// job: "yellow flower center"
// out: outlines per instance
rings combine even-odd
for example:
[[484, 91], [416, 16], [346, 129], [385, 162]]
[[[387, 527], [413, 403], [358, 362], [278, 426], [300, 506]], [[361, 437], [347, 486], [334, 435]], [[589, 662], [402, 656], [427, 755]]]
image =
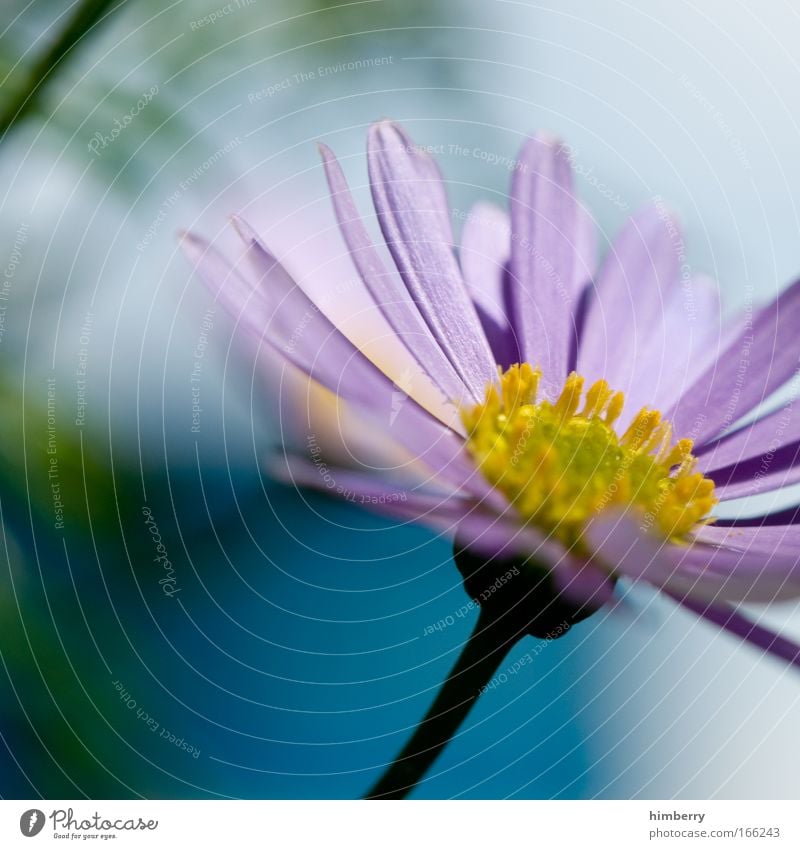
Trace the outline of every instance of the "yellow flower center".
[[488, 386], [484, 403], [460, 411], [468, 433], [467, 448], [488, 481], [504, 495], [525, 520], [569, 546], [581, 547], [582, 531], [590, 520], [607, 508], [636, 509], [643, 527], [664, 539], [686, 541], [690, 531], [706, 518], [716, 502], [713, 481], [696, 472], [691, 439], [673, 441], [672, 426], [655, 410], [643, 408], [620, 437], [613, 426], [623, 411], [624, 393], [612, 390], [604, 379], [593, 383], [584, 394], [584, 378], [574, 373], [570, 374], [557, 401], [536, 400], [541, 371], [526, 364], [514, 365], [500, 375], [500, 384]]

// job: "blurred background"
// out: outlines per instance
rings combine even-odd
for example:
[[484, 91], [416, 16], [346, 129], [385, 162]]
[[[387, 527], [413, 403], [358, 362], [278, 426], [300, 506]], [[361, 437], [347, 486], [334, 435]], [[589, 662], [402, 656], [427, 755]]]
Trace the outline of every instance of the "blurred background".
[[[231, 212], [245, 212], [279, 253], [316, 231], [337, 243], [315, 142], [324, 139], [340, 156], [364, 212], [369, 208], [364, 151], [368, 123], [386, 116], [402, 121], [418, 142], [436, 147], [456, 212], [483, 197], [503, 204], [514, 156], [525, 133], [542, 128], [563, 135], [573, 149], [580, 191], [607, 239], [638, 206], [658, 195], [682, 218], [691, 268], [719, 278], [729, 312], [747, 298], [767, 299], [800, 271], [797, 10], [788, 2], [561, 0], [549, 4], [508, 0], [362, 0], [339, 4], [317, 0], [129, 0], [105, 4], [22, 118], [0, 140], [0, 332], [2, 575], [0, 582], [0, 792], [3, 797], [356, 797], [366, 790], [424, 713], [473, 624], [447, 544], [421, 528], [395, 525], [358, 508], [275, 484], [264, 471], [264, 457], [278, 437], [276, 391], [263, 357], [213, 301], [178, 249], [181, 228], [227, 240]], [[640, 590], [616, 609], [587, 620], [482, 699], [463, 730], [415, 797], [620, 798], [798, 798], [800, 677]], [[0, 113], [7, 113], [81, 5], [53, 0], [5, 0], [0, 35]], [[786, 604], [763, 614], [784, 633], [800, 638], [800, 611]], [[454, 624], [426, 635], [426, 628], [449, 617]], [[529, 650], [523, 642], [507, 660], [508, 667]]]

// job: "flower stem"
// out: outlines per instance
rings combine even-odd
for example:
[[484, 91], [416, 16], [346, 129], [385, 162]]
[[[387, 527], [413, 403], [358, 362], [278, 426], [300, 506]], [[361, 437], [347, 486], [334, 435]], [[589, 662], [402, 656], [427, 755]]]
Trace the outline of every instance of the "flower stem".
[[4, 137], [8, 130], [29, 112], [35, 105], [46, 87], [55, 76], [54, 71], [72, 53], [83, 46], [80, 42], [98, 29], [102, 19], [109, 17], [109, 9], [116, 0], [79, 0], [75, 11], [50, 47], [28, 72], [24, 83], [16, 95], [4, 108], [0, 114], [0, 141]]
[[512, 646], [526, 634], [524, 630], [514, 631], [509, 622], [509, 617], [497, 616], [491, 611], [481, 608], [475, 628], [431, 707], [409, 741], [388, 769], [367, 794], [366, 799], [403, 799], [412, 791], [447, 744], [454, 736], [481, 693], [490, 682], [500, 663]]

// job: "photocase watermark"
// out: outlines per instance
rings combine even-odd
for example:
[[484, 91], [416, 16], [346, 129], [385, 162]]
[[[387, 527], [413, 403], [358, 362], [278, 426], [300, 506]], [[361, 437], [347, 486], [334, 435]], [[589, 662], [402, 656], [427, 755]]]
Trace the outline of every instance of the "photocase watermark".
[[96, 811], [88, 817], [76, 816], [74, 809], [70, 807], [65, 809], [57, 808], [47, 815], [40, 809], [29, 809], [21, 815], [19, 825], [22, 836], [33, 837], [42, 832], [48, 818], [51, 822], [53, 838], [76, 840], [99, 839], [103, 840], [116, 839], [116, 832], [156, 830], [159, 824], [158, 820], [151, 819], [145, 820], [141, 817], [108, 819]]
[[321, 479], [324, 489], [331, 491], [344, 500], [363, 505], [376, 505], [405, 502], [409, 499], [406, 492], [396, 490], [376, 495], [355, 491], [344, 486], [337, 481], [333, 472], [323, 458], [323, 451], [315, 435], [309, 434], [306, 442], [309, 455]]
[[226, 155], [241, 145], [242, 141], [241, 136], [236, 136], [218, 149], [198, 166], [183, 180], [179, 182], [178, 187], [181, 193], [185, 192], [212, 167], [221, 159]]
[[311, 310], [305, 312], [293, 330], [288, 341], [284, 344], [284, 352], [288, 354], [295, 353], [297, 346], [303, 337], [305, 330], [314, 318], [314, 313], [321, 312], [316, 304], [311, 304]]
[[136, 717], [148, 727], [150, 731], [160, 738], [182, 750], [197, 760], [200, 754], [200, 749], [186, 742], [184, 738], [177, 735], [164, 726], [140, 706], [120, 680], [114, 680], [113, 684], [121, 701], [127, 709], [135, 713]]
[[[675, 250], [677, 260], [679, 264], [680, 284], [684, 300], [684, 305], [687, 321], [691, 323], [695, 322], [697, 318], [697, 310], [693, 288], [693, 274], [691, 266], [687, 259], [685, 244], [682, 234], [677, 225], [674, 217], [665, 206], [662, 196], [656, 194], [651, 200], [656, 209], [659, 219], [663, 224]], [[663, 281], [667, 283], [672, 281]]]
[[486, 229], [493, 230], [504, 239], [510, 239], [511, 245], [519, 245], [524, 253], [531, 257], [537, 266], [543, 270], [549, 282], [556, 291], [565, 306], [570, 306], [574, 299], [569, 287], [565, 285], [552, 262], [527, 235], [516, 231], [511, 231], [510, 235], [497, 218], [488, 219], [472, 211], [465, 211], [454, 208], [451, 212], [452, 217], [462, 222], [478, 223]]
[[[468, 158], [494, 166], [500, 167], [510, 172], [530, 173], [530, 167], [525, 160], [502, 154], [477, 146], [466, 146], [455, 143], [440, 143], [431, 145], [417, 144], [403, 146], [408, 153], [423, 153], [432, 156], [442, 156], [447, 155], [463, 158]], [[578, 160], [579, 152], [573, 147], [567, 144], [561, 144], [560, 149], [568, 160], [575, 174], [583, 178], [604, 198], [623, 211], [629, 210], [630, 206], [621, 195], [594, 173], [594, 166], [587, 166]]]
[[214, 152], [181, 181], [178, 186], [162, 203], [157, 214], [148, 227], [142, 240], [137, 243], [136, 248], [141, 254], [151, 243], [160, 230], [169, 213], [176, 205], [189, 188], [226, 155], [241, 145], [242, 141], [241, 137], [236, 136]]
[[310, 82], [332, 77], [344, 73], [349, 73], [366, 69], [373, 69], [394, 64], [394, 57], [390, 56], [370, 57], [327, 65], [322, 65], [306, 71], [298, 71], [247, 95], [247, 102], [251, 105], [262, 100], [271, 98], [291, 88]]
[[624, 200], [620, 194], [594, 173], [594, 165], [587, 166], [578, 160], [579, 152], [569, 144], [563, 144], [562, 148], [575, 174], [585, 179], [587, 183], [595, 189], [600, 196], [609, 201], [616, 207], [623, 211], [628, 211], [630, 207], [629, 203]]
[[516, 443], [509, 462], [513, 469], [517, 467], [527, 450], [528, 443], [534, 430], [538, 425], [541, 417], [540, 409], [536, 407], [534, 413], [526, 421], [525, 427], [522, 430]]
[[117, 140], [120, 135], [147, 106], [159, 92], [159, 84], [155, 84], [145, 92], [144, 91], [132, 108], [120, 118], [116, 118], [112, 128], [106, 133], [98, 131], [92, 136], [87, 145], [90, 152], [99, 157], [102, 151], [106, 149]]
[[213, 24], [235, 12], [255, 5], [256, 0], [233, 0], [233, 1], [199, 18], [192, 20], [189, 25], [190, 31], [197, 31]]
[[[746, 284], [744, 288], [746, 299], [742, 314], [742, 325], [741, 346], [738, 353], [737, 371], [733, 383], [731, 394], [725, 408], [725, 414], [720, 425], [720, 431], [725, 430], [741, 416], [737, 411], [751, 362], [751, 352], [755, 341], [753, 319], [753, 299], [754, 287], [750, 284]], [[726, 351], [726, 357], [735, 356], [734, 350]]]
[[534, 658], [541, 654], [551, 642], [565, 634], [571, 627], [569, 622], [563, 621], [533, 646], [530, 650], [520, 657], [503, 671], [499, 673], [480, 689], [481, 694], [494, 689], [506, 683], [517, 674], [523, 668], [533, 662]]
[[476, 146], [466, 146], [456, 143], [414, 144], [403, 146], [403, 149], [412, 154], [426, 154], [432, 156], [441, 156], [448, 155], [463, 158], [469, 158], [483, 162], [489, 165], [502, 167], [509, 171], [526, 171], [527, 167], [525, 163], [517, 159]]
[[46, 819], [43, 811], [39, 809], [29, 809], [21, 815], [19, 824], [21, 833], [25, 836], [32, 837], [40, 833], [44, 826]]
[[313, 302], [309, 302], [308, 307], [294, 327], [287, 342], [283, 346], [284, 352], [288, 354], [295, 353], [309, 326], [318, 314], [325, 315], [325, 307], [350, 292], [359, 289], [363, 284], [359, 278], [348, 278], [331, 287]]
[[[761, 455], [759, 468], [754, 474], [751, 481], [751, 495], [760, 492], [769, 476], [778, 450], [786, 446], [785, 438], [792, 422], [792, 418], [795, 413], [795, 403], [800, 392], [800, 372], [796, 371], [790, 385], [790, 396], [780, 410], [780, 415], [776, 422], [774, 434], [767, 447], [766, 451]], [[796, 450], [792, 462], [797, 459], [798, 451]]]
[[56, 380], [53, 376], [47, 379], [46, 404], [46, 452], [48, 461], [47, 468], [47, 473], [54, 519], [54, 529], [59, 530], [64, 530], [64, 504], [62, 500], [62, 492], [60, 479], [56, 430]]
[[689, 77], [684, 72], [679, 79], [682, 85], [703, 108], [711, 118], [714, 123], [719, 129], [745, 171], [751, 171], [752, 167], [750, 163], [742, 141], [734, 132], [732, 128], [725, 119], [723, 113], [708, 99], [697, 85]]
[[436, 632], [441, 632], [454, 624], [456, 620], [462, 619], [471, 611], [490, 599], [492, 595], [521, 573], [519, 567], [513, 566], [500, 576], [479, 595], [477, 599], [472, 599], [453, 613], [426, 627], [423, 631], [423, 637]]
[[82, 428], [85, 424], [86, 410], [86, 379], [88, 367], [88, 351], [93, 327], [94, 315], [91, 311], [87, 311], [80, 331], [79, 342], [80, 346], [77, 353], [77, 364], [75, 374], [76, 396], [76, 408], [75, 425]]
[[22, 257], [23, 247], [27, 241], [29, 228], [28, 224], [23, 221], [18, 226], [10, 254], [5, 266], [0, 286], [0, 341], [1, 343], [6, 330], [7, 306], [11, 295], [12, 284]]
[[162, 540], [158, 526], [149, 507], [143, 505], [142, 510], [146, 526], [151, 535], [157, 554], [153, 562], [161, 564], [164, 574], [159, 580], [162, 590], [167, 597], [172, 597], [181, 591], [177, 584], [174, 568]]
[[189, 379], [191, 395], [191, 433], [200, 433], [200, 420], [202, 409], [200, 400], [202, 367], [206, 349], [209, 341], [209, 335], [214, 326], [214, 310], [210, 307], [205, 313], [201, 325], [201, 330], [194, 351], [194, 363]]

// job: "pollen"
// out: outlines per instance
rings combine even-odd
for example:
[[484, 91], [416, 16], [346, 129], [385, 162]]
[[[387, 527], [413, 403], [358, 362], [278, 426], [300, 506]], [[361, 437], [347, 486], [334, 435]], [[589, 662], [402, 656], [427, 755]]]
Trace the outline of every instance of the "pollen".
[[643, 407], [621, 433], [614, 427], [624, 410], [624, 393], [612, 390], [604, 379], [584, 389], [584, 378], [574, 372], [568, 376], [556, 400], [539, 399], [540, 370], [524, 363], [500, 372], [500, 382], [487, 387], [484, 403], [460, 411], [468, 433], [467, 448], [483, 475], [496, 489], [503, 493], [523, 519], [572, 548], [582, 546], [582, 531], [593, 517], [610, 508], [636, 511], [645, 530], [672, 542], [687, 542], [693, 527], [705, 522], [716, 501], [713, 481], [696, 471], [691, 439], [674, 439], [671, 424], [656, 410]]

